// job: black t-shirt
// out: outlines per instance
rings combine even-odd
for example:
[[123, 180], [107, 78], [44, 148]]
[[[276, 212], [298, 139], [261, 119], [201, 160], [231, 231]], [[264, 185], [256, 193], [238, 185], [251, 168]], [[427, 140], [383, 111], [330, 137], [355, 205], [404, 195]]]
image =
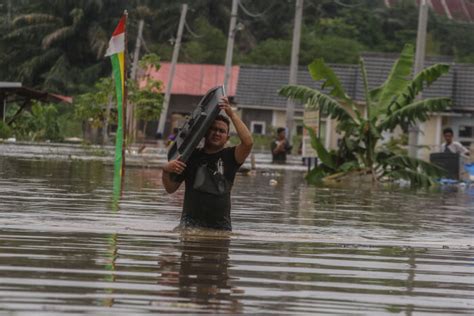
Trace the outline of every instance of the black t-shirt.
[[[185, 192], [183, 209], [181, 219], [181, 225], [188, 227], [201, 227], [226, 230], [232, 230], [230, 214], [231, 207], [230, 190], [233, 184], [236, 173], [241, 165], [235, 159], [235, 146], [223, 149], [217, 153], [207, 154], [200, 149], [195, 150], [188, 161], [187, 166], [184, 172], [178, 179], [180, 181], [185, 180]], [[195, 188], [195, 181], [198, 168], [203, 165], [207, 165], [211, 173], [218, 173], [222, 174], [228, 188], [227, 192], [218, 195], [210, 193], [204, 192]]]
[[284, 139], [285, 145], [284, 144], [285, 151], [276, 154], [273, 152], [280, 142], [279, 140], [274, 140], [271, 144], [272, 159], [272, 163], [277, 164], [283, 164], [286, 162], [287, 154], [291, 152], [292, 146], [285, 140]]

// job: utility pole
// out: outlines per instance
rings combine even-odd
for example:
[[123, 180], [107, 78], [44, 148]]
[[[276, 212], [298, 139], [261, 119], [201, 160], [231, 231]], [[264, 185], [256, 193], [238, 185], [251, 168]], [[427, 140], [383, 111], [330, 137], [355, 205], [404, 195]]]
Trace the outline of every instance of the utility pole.
[[[142, 37], [143, 30], [144, 24], [144, 19], [140, 19], [138, 26], [138, 32], [135, 45], [133, 60], [131, 72], [131, 76], [130, 76], [133, 81], [136, 81], [137, 77], [138, 69], [138, 64], [140, 56], [141, 41]], [[136, 121], [134, 113], [134, 109], [135, 105], [131, 103], [128, 105], [127, 112], [127, 118], [128, 120], [127, 125], [129, 132], [129, 134], [134, 140], [136, 135]]]
[[224, 87], [227, 94], [228, 89], [228, 85], [230, 80], [232, 64], [233, 52], [234, 43], [236, 31], [236, 25], [238, 6], [238, 0], [232, 0], [231, 16], [230, 23], [228, 34], [227, 49], [226, 51], [225, 64]]
[[11, 25], [12, 8], [11, 0], [8, 0], [7, 3], [7, 28], [10, 29]]
[[177, 37], [174, 47], [168, 80], [165, 93], [162, 112], [160, 116], [157, 132], [158, 136], [162, 139], [164, 131], [168, 109], [175, 71], [176, 66], [178, 58], [182, 35], [186, 16], [188, 6], [187, 4], [183, 4], [178, 28]]
[[142, 18], [139, 22], [138, 27], [138, 32], [136, 41], [135, 45], [133, 61], [131, 72], [131, 79], [135, 80], [137, 77], [138, 69], [138, 65], [140, 54], [141, 42], [144, 24], [144, 20]]
[[[292, 85], [297, 84], [298, 65], [301, 31], [301, 27], [303, 11], [303, 0], [296, 0], [295, 15], [295, 20], [294, 25], [292, 45], [291, 60], [290, 69], [289, 84]], [[294, 109], [295, 105], [293, 101], [288, 99], [286, 107], [286, 118], [287, 136], [289, 141], [291, 141], [292, 131], [293, 133], [294, 117]]]
[[4, 124], [5, 124], [6, 116], [7, 98], [6, 95], [1, 96], [3, 97], [3, 108], [2, 119]]
[[[415, 57], [414, 76], [416, 76], [424, 67], [425, 54], [426, 38], [427, 29], [428, 13], [428, 6], [426, 0], [421, 0], [419, 6], [419, 14], [417, 34], [416, 49]], [[420, 130], [417, 124], [409, 126], [409, 137], [408, 141], [409, 147], [409, 156], [413, 158], [417, 158], [418, 154], [418, 139]], [[417, 97], [421, 99], [421, 94]]]

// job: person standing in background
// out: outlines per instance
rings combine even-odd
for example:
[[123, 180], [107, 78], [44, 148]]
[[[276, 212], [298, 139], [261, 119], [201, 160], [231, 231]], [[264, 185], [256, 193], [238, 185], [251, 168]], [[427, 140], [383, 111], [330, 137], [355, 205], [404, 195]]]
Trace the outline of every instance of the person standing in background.
[[173, 132], [169, 135], [167, 141], [166, 146], [169, 147], [174, 143], [179, 132], [179, 130], [176, 126], [174, 129], [173, 127]]
[[281, 127], [277, 129], [277, 136], [275, 140], [271, 143], [272, 161], [272, 163], [277, 164], [284, 164], [286, 163], [287, 153], [288, 155], [291, 151], [292, 147], [286, 138], [285, 132], [285, 128]]
[[443, 130], [443, 134], [445, 141], [441, 146], [441, 152], [459, 154], [464, 157], [466, 157], [470, 155], [469, 150], [466, 148], [460, 143], [456, 141], [453, 141], [453, 136], [454, 134], [452, 129], [448, 127]]

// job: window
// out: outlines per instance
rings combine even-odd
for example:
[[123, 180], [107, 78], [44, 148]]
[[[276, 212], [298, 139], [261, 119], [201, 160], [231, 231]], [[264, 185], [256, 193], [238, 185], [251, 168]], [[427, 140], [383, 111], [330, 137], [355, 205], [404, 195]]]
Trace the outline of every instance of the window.
[[464, 138], [469, 138], [473, 137], [473, 127], [471, 126], [459, 126], [459, 131], [458, 136]]
[[299, 136], [303, 135], [303, 126], [301, 125], [297, 125], [296, 128], [296, 134]]
[[266, 123], [262, 121], [252, 121], [251, 124], [251, 133], [255, 134], [264, 135], [266, 131], [265, 132], [266, 124]]

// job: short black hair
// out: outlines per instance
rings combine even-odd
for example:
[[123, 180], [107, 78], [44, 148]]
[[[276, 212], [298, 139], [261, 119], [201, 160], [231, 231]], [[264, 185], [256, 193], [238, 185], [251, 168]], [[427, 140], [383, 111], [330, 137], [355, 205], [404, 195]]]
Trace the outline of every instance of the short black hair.
[[228, 129], [228, 133], [230, 129], [230, 122], [229, 118], [221, 114], [219, 114], [215, 119], [215, 121], [222, 121], [227, 124]]
[[281, 134], [279, 133], [286, 131], [286, 129], [282, 127], [278, 127], [280, 128], [277, 128], [277, 134]]
[[451, 133], [453, 135], [454, 133], [452, 129], [453, 128], [448, 127], [444, 129], [443, 130], [443, 135], [449, 133]]

